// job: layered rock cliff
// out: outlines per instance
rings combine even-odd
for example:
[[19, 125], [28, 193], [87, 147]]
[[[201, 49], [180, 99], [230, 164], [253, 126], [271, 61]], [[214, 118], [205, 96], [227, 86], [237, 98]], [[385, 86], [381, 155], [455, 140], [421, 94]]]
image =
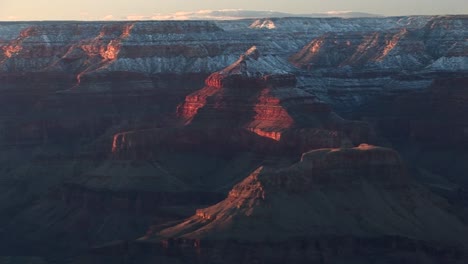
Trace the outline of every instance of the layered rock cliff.
[[[304, 154], [300, 162], [288, 168], [273, 170], [261, 167], [232, 189], [225, 201], [209, 208], [198, 210], [196, 216], [177, 226], [161, 231], [157, 236], [166, 237], [176, 237], [207, 239], [218, 239], [263, 240], [270, 236], [273, 229], [278, 233], [270, 239], [283, 239], [292, 237], [330, 235], [375, 236], [389, 235], [416, 238], [423, 240], [462, 242], [465, 238], [458, 232], [466, 232], [466, 227], [455, 217], [448, 213], [448, 204], [421, 188], [413, 184], [396, 152], [391, 150], [363, 144], [358, 147], [349, 149], [325, 149], [312, 151]], [[441, 227], [442, 222], [447, 229], [454, 229], [449, 232]], [[426, 219], [425, 214], [432, 215], [431, 219]], [[396, 211], [389, 208], [399, 208]], [[300, 204], [297, 200], [304, 200]], [[334, 218], [337, 213], [340, 217]]]
[[149, 158], [163, 151], [200, 151], [206, 154], [213, 153], [217, 155], [231, 157], [237, 153], [253, 152], [261, 155], [287, 153], [293, 156], [309, 149], [357, 144], [373, 140], [373, 133], [365, 122], [346, 121], [331, 111], [331, 107], [321, 101], [315, 96], [296, 88], [296, 77], [274, 68], [267, 63], [256, 47], [252, 47], [234, 63], [226, 68], [211, 75], [206, 79], [204, 88], [187, 96], [184, 103], [178, 106], [177, 113], [180, 123], [171, 128], [162, 128], [118, 133], [114, 137], [113, 154], [117, 159], [136, 158]]
[[330, 31], [325, 34], [315, 37], [298, 52], [292, 55], [289, 59], [291, 63], [309, 73], [300, 76], [299, 87], [307, 91], [318, 95], [321, 99], [331, 103], [339, 113], [345, 114], [354, 111], [358, 108], [382, 99], [382, 97], [428, 89], [433, 80], [445, 76], [465, 76], [467, 69], [467, 57], [464, 55], [468, 49], [465, 41], [467, 20], [465, 16], [442, 16], [432, 17], [427, 20], [409, 19], [404, 26], [381, 30], [380, 26], [376, 25], [375, 30], [339, 32]]
[[[406, 252], [405, 260], [424, 261], [445, 261], [449, 263], [458, 263], [460, 257], [438, 256], [428, 249], [437, 244], [439, 248], [462, 250], [468, 230], [466, 225], [450, 212], [448, 203], [415, 183], [408, 174], [398, 154], [392, 150], [363, 144], [356, 148], [344, 149], [322, 149], [305, 153], [300, 162], [286, 168], [272, 170], [262, 166], [233, 188], [225, 200], [211, 207], [198, 210], [194, 216], [179, 224], [156, 233], [149, 233], [142, 239], [159, 243], [168, 248], [181, 247], [179, 253], [191, 255], [191, 247], [200, 250], [200, 262], [216, 259], [216, 251], [230, 252], [225, 262], [235, 262], [234, 255], [241, 254], [247, 264], [283, 258], [284, 251], [264, 251], [272, 244], [282, 245], [297, 251], [296, 256], [288, 255], [288, 260], [294, 263], [304, 263], [308, 261], [318, 261], [322, 263], [330, 263], [346, 256], [352, 261], [359, 259], [359, 254], [365, 254], [359, 246], [378, 251], [386, 249], [386, 253], [381, 255], [381, 261], [398, 252]], [[242, 245], [248, 245], [259, 249], [257, 253], [249, 257], [239, 250]], [[362, 244], [353, 242], [343, 244], [336, 242], [340, 239], [361, 240]], [[307, 247], [315, 244], [311, 241], [323, 241], [313, 249]], [[342, 250], [332, 251], [339, 243]], [[394, 245], [389, 248], [387, 243]], [[414, 245], [408, 248], [408, 243]]]
[[[427, 67], [434, 60], [433, 69], [448, 59], [454, 65], [458, 59], [462, 63], [466, 46], [463, 37], [466, 33], [466, 18], [462, 16], [451, 16], [443, 17], [426, 17], [360, 18], [357, 19], [323, 18], [291, 18], [269, 19], [267, 23], [276, 25], [270, 31], [255, 25], [264, 25], [265, 21], [246, 20], [225, 22], [195, 21], [178, 22], [162, 21], [132, 22], [82, 22], [2, 23], [0, 30], [2, 37], [0, 41], [1, 51], [0, 64], [4, 72], [16, 73], [21, 72], [51, 72], [73, 74], [79, 79], [95, 73], [124, 72], [134, 72], [147, 74], [168, 73], [210, 73], [236, 60], [236, 54], [256, 44], [263, 50], [267, 59], [286, 70], [290, 68], [285, 58], [301, 49], [313, 38], [317, 38], [306, 48], [332, 46], [355, 50], [355, 58], [340, 59], [337, 55], [328, 54], [327, 65], [334, 64], [337, 60], [352, 63], [362, 62], [368, 57], [377, 61], [376, 67], [391, 66], [412, 70], [419, 69], [422, 63]], [[310, 54], [299, 60], [295, 59], [295, 63], [310, 65], [311, 59], [304, 59], [317, 54]], [[402, 57], [401, 61], [395, 58], [399, 53]], [[371, 50], [365, 52], [366, 44]], [[418, 52], [412, 56], [408, 52]], [[429, 61], [426, 52], [430, 55]]]
[[[383, 72], [400, 71], [411, 72], [424, 70], [441, 71], [467, 71], [466, 53], [467, 49], [465, 40], [467, 21], [465, 17], [437, 17], [430, 19], [424, 27], [411, 28], [405, 27], [382, 31], [334, 33], [328, 33], [315, 39], [307, 45], [299, 52], [291, 57], [290, 61], [297, 66], [311, 70], [323, 68], [344, 67], [348, 66], [371, 72], [379, 71]], [[439, 65], [445, 62], [447, 65]]]

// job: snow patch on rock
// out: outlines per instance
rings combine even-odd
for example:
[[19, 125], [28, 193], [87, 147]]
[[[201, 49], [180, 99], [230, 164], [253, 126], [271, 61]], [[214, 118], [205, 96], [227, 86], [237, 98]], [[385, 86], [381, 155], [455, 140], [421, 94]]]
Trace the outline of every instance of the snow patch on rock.
[[252, 23], [249, 28], [254, 29], [276, 29], [276, 25], [275, 24], [272, 20], [268, 19], [266, 20], [257, 20]]

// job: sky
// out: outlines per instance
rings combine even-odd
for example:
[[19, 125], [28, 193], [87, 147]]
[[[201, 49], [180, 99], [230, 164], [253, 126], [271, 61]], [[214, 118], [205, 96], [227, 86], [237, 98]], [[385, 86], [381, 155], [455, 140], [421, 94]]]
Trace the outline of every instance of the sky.
[[122, 20], [136, 18], [156, 18], [168, 16], [182, 12], [191, 12], [201, 10], [214, 10], [233, 9], [275, 11], [297, 14], [314, 13], [322, 13], [332, 11], [348, 11], [363, 12], [387, 16], [404, 15], [462, 14], [468, 14], [468, 0], [0, 0], [0, 20]]

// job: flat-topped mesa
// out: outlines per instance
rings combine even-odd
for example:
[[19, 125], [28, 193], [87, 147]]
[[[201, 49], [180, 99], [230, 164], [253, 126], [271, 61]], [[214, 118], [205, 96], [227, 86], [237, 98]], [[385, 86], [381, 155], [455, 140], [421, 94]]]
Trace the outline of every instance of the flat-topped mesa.
[[274, 170], [264, 167], [259, 168], [242, 182], [235, 186], [228, 195], [228, 199], [240, 198], [259, 199], [265, 200], [270, 198], [279, 192], [284, 192], [297, 194], [310, 192], [319, 187], [330, 188], [338, 188], [355, 183], [359, 181], [367, 181], [385, 188], [399, 188], [410, 185], [410, 181], [404, 166], [398, 153], [391, 149], [366, 144], [362, 144], [354, 148], [330, 148], [314, 150], [304, 153], [300, 161], [291, 167]]
[[[377, 185], [396, 186], [401, 187], [410, 183], [408, 176], [402, 161], [398, 153], [391, 149], [365, 144], [361, 144], [357, 147], [353, 148], [343, 148], [314, 150], [303, 154], [301, 160], [301, 170], [316, 173], [314, 180], [315, 184], [319, 183], [329, 185], [344, 185], [353, 183], [356, 177], [365, 179]], [[320, 176], [326, 175], [325, 178]]]
[[173, 227], [165, 229], [156, 234], [149, 234], [144, 238], [149, 240], [182, 239], [200, 241], [202, 246], [206, 242], [215, 241], [222, 242], [232, 240], [260, 243], [273, 239], [270, 233], [274, 232], [274, 238], [277, 242], [305, 238], [345, 237], [364, 238], [403, 237], [420, 241], [435, 241], [443, 243], [458, 243], [465, 240], [462, 234], [467, 234], [467, 227], [455, 216], [450, 214], [446, 207], [450, 207], [447, 202], [414, 183], [407, 174], [398, 154], [394, 150], [364, 144], [356, 148], [322, 149], [309, 152], [304, 155], [301, 161], [291, 166], [278, 169], [260, 167], [233, 188], [225, 200], [209, 208], [198, 210], [196, 215]]
[[297, 81], [295, 76], [277, 69], [273, 69], [270, 67], [266, 67], [266, 62], [262, 61], [260, 53], [255, 45], [240, 56], [240, 57], [237, 61], [220, 71], [214, 73], [206, 79], [205, 84], [210, 87], [223, 88], [258, 88], [268, 86], [295, 86]]

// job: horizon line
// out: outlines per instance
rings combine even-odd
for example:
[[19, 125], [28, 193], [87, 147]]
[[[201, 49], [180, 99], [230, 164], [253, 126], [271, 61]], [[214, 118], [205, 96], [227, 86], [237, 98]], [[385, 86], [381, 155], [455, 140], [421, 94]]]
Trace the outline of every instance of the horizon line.
[[366, 16], [360, 17], [358, 16], [354, 17], [332, 16], [316, 16], [318, 17], [304, 15], [304, 16], [299, 15], [297, 16], [284, 16], [262, 17], [255, 17], [219, 19], [177, 19], [150, 19], [152, 18], [144, 19], [106, 19], [58, 19], [36, 20], [0, 20], [0, 23], [7, 23], [30, 22], [155, 22], [159, 21], [164, 22], [173, 22], [196, 21], [235, 21], [244, 20], [267, 19], [290, 18], [324, 19], [379, 19], [397, 17], [423, 17], [464, 16], [468, 16], [468, 14], [463, 14], [434, 14], [430, 15], [426, 14], [422, 15], [415, 14], [411, 15], [382, 15]]

